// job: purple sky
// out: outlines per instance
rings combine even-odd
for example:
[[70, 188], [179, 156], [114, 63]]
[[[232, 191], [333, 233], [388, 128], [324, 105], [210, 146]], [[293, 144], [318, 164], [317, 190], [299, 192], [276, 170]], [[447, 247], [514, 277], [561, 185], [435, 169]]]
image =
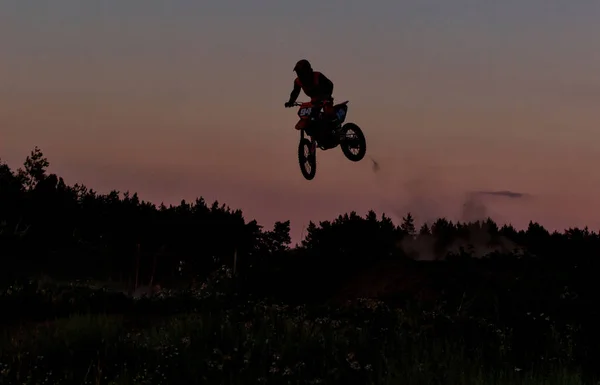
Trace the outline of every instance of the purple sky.
[[[600, 70], [600, 1], [567, 2], [556, 0], [503, 1], [425, 0], [367, 2], [354, 0], [321, 2], [241, 1], [78, 1], [29, 2], [6, 0], [0, 6], [0, 157], [16, 169], [34, 146], [40, 146], [51, 162], [51, 171], [63, 175], [68, 183], [81, 182], [104, 193], [111, 189], [137, 191], [142, 199], [170, 203], [199, 196], [229, 204], [269, 227], [276, 220], [290, 219], [295, 240], [309, 220], [324, 220], [353, 209], [362, 214], [371, 208], [393, 216], [412, 210], [419, 221], [445, 215], [454, 220], [462, 218], [461, 207], [469, 190], [510, 190], [532, 194], [527, 199], [485, 198], [486, 214], [521, 227], [533, 219], [551, 228], [588, 225], [599, 230], [600, 156]], [[296, 110], [282, 108], [292, 87], [294, 62], [305, 57], [334, 81], [336, 100], [350, 100], [349, 120], [361, 125], [367, 135], [368, 152], [382, 167], [376, 174], [369, 158], [356, 165], [346, 160], [339, 149], [319, 153], [317, 177], [311, 182], [302, 179], [297, 162]]]

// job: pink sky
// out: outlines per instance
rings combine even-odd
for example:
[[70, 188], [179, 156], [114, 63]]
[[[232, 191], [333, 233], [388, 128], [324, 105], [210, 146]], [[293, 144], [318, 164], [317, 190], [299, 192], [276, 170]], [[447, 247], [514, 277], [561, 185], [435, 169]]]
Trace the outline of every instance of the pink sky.
[[[101, 12], [79, 6], [38, 10], [10, 1], [0, 7], [0, 157], [16, 169], [34, 146], [40, 146], [51, 162], [51, 171], [63, 176], [69, 184], [80, 182], [104, 193], [112, 189], [137, 191], [142, 199], [173, 204], [199, 196], [224, 202], [269, 227], [276, 220], [291, 219], [295, 240], [308, 220], [323, 220], [351, 210], [364, 214], [370, 208], [390, 214], [412, 210], [419, 221], [442, 215], [457, 220], [466, 192], [476, 190], [509, 190], [533, 194], [528, 200], [486, 199], [489, 215], [521, 227], [534, 219], [551, 228], [587, 225], [600, 230], [598, 210], [600, 183], [599, 161], [600, 84], [599, 5], [588, 5], [559, 18], [558, 1], [538, 12], [518, 13], [516, 4], [482, 6], [476, 13], [446, 13], [443, 24], [434, 9], [408, 2], [393, 20], [391, 2], [376, 9], [349, 10], [344, 20], [331, 14], [315, 19], [311, 30], [283, 5], [274, 2], [257, 14], [228, 13], [214, 4], [207, 9], [178, 0], [169, 14], [154, 1], [141, 14], [109, 2]], [[349, 119], [363, 127], [368, 143], [367, 159], [357, 165], [346, 160], [339, 149], [319, 153], [316, 180], [303, 180], [297, 161], [296, 110], [282, 108], [291, 90], [294, 62], [304, 56], [334, 81], [336, 100], [350, 100]], [[378, 23], [348, 26], [353, 13], [365, 12]], [[381, 171], [374, 174], [369, 155], [380, 163]]]

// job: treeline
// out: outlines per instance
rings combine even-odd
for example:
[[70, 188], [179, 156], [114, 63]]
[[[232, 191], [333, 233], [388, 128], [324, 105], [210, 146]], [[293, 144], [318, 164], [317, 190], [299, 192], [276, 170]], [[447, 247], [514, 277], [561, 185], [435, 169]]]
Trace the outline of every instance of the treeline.
[[290, 221], [277, 222], [272, 229], [266, 230], [255, 221], [245, 218], [240, 210], [233, 210], [218, 202], [210, 204], [200, 198], [193, 202], [182, 201], [178, 206], [157, 205], [140, 200], [135, 193], [113, 191], [104, 195], [80, 184], [68, 185], [57, 175], [48, 173], [49, 162], [37, 146], [26, 159], [22, 167], [15, 170], [0, 161], [0, 278], [7, 283], [19, 276], [43, 273], [61, 279], [85, 278], [131, 280], [133, 276], [151, 277], [154, 282], [169, 282], [207, 275], [221, 265], [235, 266], [242, 283], [273, 291], [282, 286], [307, 288], [316, 291], [331, 290], [349, 274], [366, 269], [382, 261], [422, 259], [454, 261], [458, 264], [476, 257], [479, 263], [521, 263], [525, 260], [573, 274], [575, 284], [582, 285], [595, 277], [600, 249], [600, 236], [586, 228], [551, 233], [535, 222], [526, 229], [518, 231], [510, 225], [500, 227], [491, 220], [472, 223], [454, 223], [443, 218], [417, 229], [410, 212], [398, 226], [389, 217], [370, 212], [364, 217], [354, 213], [341, 215], [335, 220], [309, 224], [305, 238], [297, 248], [290, 248]]
[[140, 200], [136, 193], [113, 191], [107, 194], [101, 194], [80, 184], [68, 186], [61, 177], [47, 172], [49, 162], [37, 146], [26, 159], [23, 167], [14, 171], [6, 164], [0, 162], [0, 251], [3, 274], [41, 273], [66, 278], [121, 278], [132, 272], [135, 264], [146, 270], [150, 265], [155, 272], [158, 280], [170, 277], [205, 273], [232, 256], [235, 250], [242, 256], [264, 253], [289, 245], [289, 222], [275, 224], [275, 231], [266, 231], [253, 220], [247, 221], [240, 210], [233, 210], [215, 201], [211, 206], [201, 198], [192, 203], [183, 201], [177, 206], [156, 205]]

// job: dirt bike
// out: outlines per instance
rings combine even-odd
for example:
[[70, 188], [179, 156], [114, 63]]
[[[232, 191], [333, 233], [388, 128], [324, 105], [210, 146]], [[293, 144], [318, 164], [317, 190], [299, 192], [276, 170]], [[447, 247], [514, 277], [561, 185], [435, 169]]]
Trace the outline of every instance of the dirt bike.
[[[316, 148], [318, 147], [322, 150], [328, 150], [340, 146], [343, 153], [347, 159], [353, 162], [357, 162], [363, 159], [366, 153], [366, 142], [364, 134], [358, 125], [349, 122], [344, 124], [348, 109], [348, 100], [333, 106], [335, 117], [332, 121], [323, 119], [322, 104], [315, 104], [311, 102], [295, 102], [292, 106], [299, 106], [298, 115], [301, 119], [300, 126], [300, 138], [298, 150], [298, 156], [301, 172], [305, 179], [312, 180], [316, 173]], [[319, 111], [313, 111], [316, 107]]]

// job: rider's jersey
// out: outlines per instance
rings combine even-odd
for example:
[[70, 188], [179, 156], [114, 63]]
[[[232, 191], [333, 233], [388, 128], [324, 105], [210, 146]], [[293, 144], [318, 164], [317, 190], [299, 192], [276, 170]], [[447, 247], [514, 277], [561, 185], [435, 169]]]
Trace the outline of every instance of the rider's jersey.
[[324, 75], [317, 71], [313, 71], [313, 80], [311, 84], [303, 84], [298, 77], [294, 80], [294, 89], [292, 93], [298, 95], [301, 88], [301, 90], [308, 96], [313, 100], [319, 97], [331, 97], [333, 90], [333, 83]]

